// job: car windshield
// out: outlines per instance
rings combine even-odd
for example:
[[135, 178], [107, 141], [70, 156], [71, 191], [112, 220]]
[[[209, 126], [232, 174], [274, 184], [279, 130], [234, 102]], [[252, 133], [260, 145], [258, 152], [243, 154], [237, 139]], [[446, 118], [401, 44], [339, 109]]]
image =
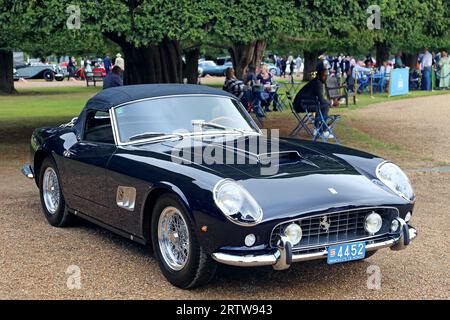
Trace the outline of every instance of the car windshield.
[[135, 102], [114, 108], [120, 142], [125, 143], [168, 135], [175, 133], [189, 133], [202, 131], [207, 132], [213, 131], [218, 132], [230, 132], [242, 134], [246, 132], [253, 133], [259, 132], [249, 116], [241, 105], [234, 99], [223, 96], [188, 96], [166, 97]]

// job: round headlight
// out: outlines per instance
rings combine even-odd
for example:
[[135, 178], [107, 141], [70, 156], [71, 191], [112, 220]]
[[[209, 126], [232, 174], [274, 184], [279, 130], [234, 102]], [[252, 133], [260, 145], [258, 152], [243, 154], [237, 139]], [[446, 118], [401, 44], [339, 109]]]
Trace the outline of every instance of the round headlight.
[[245, 188], [233, 180], [229, 179], [225, 179], [218, 182], [214, 188], [213, 193], [215, 203], [225, 216], [235, 223], [243, 225], [253, 225], [259, 223], [262, 219], [263, 214], [262, 210], [256, 201], [248, 192]]
[[381, 216], [377, 213], [375, 212], [373, 212], [367, 216], [365, 222], [365, 230], [372, 235], [376, 233], [381, 229], [382, 225], [382, 220]]
[[410, 201], [414, 200], [415, 197], [413, 189], [409, 180], [406, 174], [396, 165], [390, 162], [383, 162], [377, 167], [376, 172], [377, 178], [382, 182], [390, 189], [397, 194], [407, 200]]
[[216, 203], [221, 210], [226, 215], [230, 216], [238, 213], [241, 209], [244, 198], [239, 186], [235, 183], [225, 183], [216, 191]]
[[301, 241], [302, 237], [302, 229], [299, 225], [295, 223], [290, 223], [284, 230], [284, 234], [289, 240], [292, 244], [292, 245], [296, 245], [297, 244]]

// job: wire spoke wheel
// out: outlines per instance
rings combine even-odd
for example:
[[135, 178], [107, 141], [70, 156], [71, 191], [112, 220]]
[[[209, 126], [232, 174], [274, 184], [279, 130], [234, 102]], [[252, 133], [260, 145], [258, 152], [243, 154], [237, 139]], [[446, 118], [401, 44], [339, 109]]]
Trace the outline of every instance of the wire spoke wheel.
[[60, 203], [60, 189], [58, 180], [57, 175], [55, 171], [52, 167], [48, 167], [44, 172], [43, 181], [43, 197], [46, 208], [50, 214], [54, 215], [58, 210]]
[[189, 258], [190, 246], [190, 238], [188, 226], [184, 218], [179, 209], [170, 206], [163, 209], [163, 210], [159, 218], [158, 227], [158, 240], [160, 251], [165, 262], [172, 270], [177, 271], [181, 270], [186, 264]]

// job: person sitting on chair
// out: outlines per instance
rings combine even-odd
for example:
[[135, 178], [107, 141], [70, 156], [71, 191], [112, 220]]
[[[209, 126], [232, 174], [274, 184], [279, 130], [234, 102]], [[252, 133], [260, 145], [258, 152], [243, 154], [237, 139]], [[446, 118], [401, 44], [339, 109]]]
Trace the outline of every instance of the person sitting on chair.
[[[247, 107], [252, 99], [252, 92], [245, 86], [244, 82], [236, 78], [234, 68], [230, 67], [226, 69], [226, 78], [223, 86], [223, 90], [228, 92], [234, 95]], [[259, 108], [256, 108], [254, 111], [259, 118], [264, 116]]]
[[264, 85], [264, 92], [261, 93], [261, 99], [265, 107], [265, 112], [270, 112], [269, 107], [273, 100], [273, 111], [277, 111], [278, 99], [278, 95], [274, 89], [273, 84], [273, 79], [272, 81], [273, 75], [268, 71], [268, 66], [264, 64], [260, 67], [260, 72], [257, 77], [257, 84]]
[[228, 92], [236, 96], [237, 98], [242, 99], [244, 95], [244, 90], [245, 86], [244, 83], [236, 78], [234, 68], [230, 67], [226, 69], [226, 78], [223, 86], [223, 90]]
[[[327, 70], [322, 61], [316, 65], [316, 77], [306, 84], [297, 94], [294, 99], [293, 105], [294, 109], [297, 113], [302, 113], [306, 112], [305, 105], [306, 103], [309, 112], [319, 112], [319, 107], [325, 121], [327, 119], [330, 107], [333, 106], [339, 106], [339, 102], [337, 98], [331, 102], [325, 99], [323, 94], [324, 90], [324, 85], [327, 79]], [[318, 134], [317, 128], [323, 129], [320, 117], [316, 115], [314, 127], [315, 125], [314, 135]], [[333, 138], [328, 131], [322, 133], [329, 138]], [[317, 99], [318, 104], [312, 104], [311, 101]]]

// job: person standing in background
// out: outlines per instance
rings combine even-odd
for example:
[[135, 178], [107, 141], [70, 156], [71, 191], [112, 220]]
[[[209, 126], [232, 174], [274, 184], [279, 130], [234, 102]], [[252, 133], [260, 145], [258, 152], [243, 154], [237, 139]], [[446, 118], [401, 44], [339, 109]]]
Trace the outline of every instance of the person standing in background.
[[108, 75], [111, 71], [111, 60], [108, 54], [104, 57], [103, 61], [104, 67], [106, 71], [106, 75]]
[[403, 68], [404, 66], [403, 62], [402, 61], [402, 57], [401, 59], [402, 53], [400, 52], [395, 55], [395, 61], [394, 68]]
[[442, 89], [446, 88], [450, 88], [450, 60], [448, 56], [448, 52], [444, 50], [443, 50], [441, 54], [441, 56], [438, 63], [440, 68], [440, 77], [439, 88]]
[[422, 58], [421, 66], [422, 74], [422, 81], [421, 86], [422, 90], [426, 90], [427, 91], [431, 90], [431, 71], [433, 60], [433, 58], [431, 54], [426, 47], [425, 49], [424, 47], [424, 54]]
[[294, 74], [295, 67], [296, 65], [294, 60], [292, 56], [289, 57], [290, 65], [289, 64], [290, 68], [290, 74], [291, 82], [294, 83], [294, 79], [295, 73]]
[[76, 62], [75, 57], [71, 57], [69, 60], [67, 67], [68, 75], [68, 80], [69, 82], [71, 78], [74, 79], [76, 68]]
[[302, 60], [300, 56], [301, 55], [298, 55], [295, 61], [295, 63], [297, 70], [297, 78], [300, 79], [301, 68], [302, 64]]
[[84, 73], [85, 77], [91, 77], [93, 76], [92, 65], [91, 67], [91, 62], [88, 58], [87, 60], [86, 58], [84, 68]]
[[120, 53], [119, 52], [116, 56], [115, 62], [115, 66], [121, 67], [120, 68], [123, 72], [125, 69], [125, 62]]
[[282, 57], [281, 60], [281, 76], [283, 76], [283, 79], [286, 75], [286, 71], [287, 65], [286, 57]]

